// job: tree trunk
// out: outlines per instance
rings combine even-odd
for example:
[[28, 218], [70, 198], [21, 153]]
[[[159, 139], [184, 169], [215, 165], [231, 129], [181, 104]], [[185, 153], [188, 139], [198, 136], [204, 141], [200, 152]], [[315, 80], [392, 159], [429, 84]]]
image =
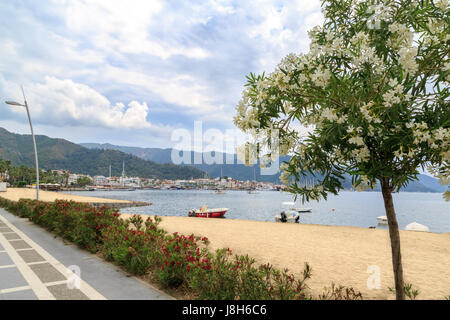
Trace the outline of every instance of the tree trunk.
[[392, 196], [392, 187], [389, 186], [389, 182], [385, 181], [381, 182], [382, 189], [382, 193], [384, 201], [385, 209], [388, 222], [390, 239], [391, 243], [392, 257], [393, 267], [395, 283], [396, 299], [399, 300], [405, 300], [405, 292], [403, 276], [403, 271], [401, 258], [400, 237], [398, 225], [394, 208]]

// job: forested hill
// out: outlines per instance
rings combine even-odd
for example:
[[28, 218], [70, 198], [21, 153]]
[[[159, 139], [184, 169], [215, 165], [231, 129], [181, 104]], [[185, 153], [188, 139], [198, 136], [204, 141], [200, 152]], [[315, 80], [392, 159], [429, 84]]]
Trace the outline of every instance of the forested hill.
[[[179, 166], [171, 164], [161, 164], [140, 158], [136, 156], [116, 150], [94, 149], [90, 149], [63, 139], [56, 139], [41, 135], [37, 135], [36, 140], [38, 151], [39, 161], [39, 165], [41, 169], [49, 170], [54, 169], [63, 169], [75, 173], [94, 175], [109, 175], [109, 166], [111, 165], [113, 176], [119, 176], [122, 172], [122, 164], [125, 160], [125, 171], [128, 176], [137, 176], [147, 178], [174, 179], [183, 179], [200, 178], [205, 176], [204, 172], [193, 167], [187, 166]], [[12, 133], [3, 128], [0, 128], [0, 158], [11, 161], [11, 164], [15, 166], [23, 165], [28, 166], [34, 166], [34, 150], [31, 136]]]

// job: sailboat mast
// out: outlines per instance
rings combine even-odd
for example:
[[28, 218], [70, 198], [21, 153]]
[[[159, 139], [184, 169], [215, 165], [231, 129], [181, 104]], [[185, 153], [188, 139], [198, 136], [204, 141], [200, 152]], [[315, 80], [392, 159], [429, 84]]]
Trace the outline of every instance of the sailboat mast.
[[125, 169], [124, 162], [123, 160], [123, 164], [122, 179], [122, 186], [124, 186], [125, 174]]

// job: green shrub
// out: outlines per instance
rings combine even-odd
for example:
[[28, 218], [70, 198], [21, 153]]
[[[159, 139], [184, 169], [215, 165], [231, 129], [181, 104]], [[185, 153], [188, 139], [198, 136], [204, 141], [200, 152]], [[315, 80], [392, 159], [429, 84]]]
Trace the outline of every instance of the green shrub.
[[141, 275], [151, 273], [155, 275], [161, 285], [168, 287], [178, 287], [202, 299], [237, 299], [246, 300], [269, 299], [308, 299], [305, 282], [311, 275], [311, 268], [306, 263], [302, 279], [296, 280], [293, 275], [288, 273], [287, 269], [280, 271], [268, 265], [255, 266], [255, 260], [246, 255], [233, 255], [230, 249], [217, 250], [213, 255], [208, 249], [209, 240], [205, 237], [180, 235], [176, 233], [168, 235], [159, 225], [161, 219], [157, 217], [143, 220], [141, 216], [133, 216], [127, 220], [120, 219], [117, 210], [105, 208], [97, 209], [88, 204], [57, 200], [51, 203], [22, 199], [16, 202], [0, 198], [0, 206], [7, 208], [10, 212], [29, 219], [50, 231], [92, 252], [100, 251], [108, 261], [112, 261], [134, 274]]
[[339, 285], [340, 286], [336, 286], [333, 282], [330, 288], [324, 288], [324, 291], [319, 297], [320, 300], [362, 300], [363, 298], [362, 294], [354, 289]]
[[[413, 289], [413, 285], [410, 283], [405, 283], [404, 285], [405, 291], [405, 295], [411, 300], [415, 300], [416, 298], [419, 294], [419, 290], [415, 289]], [[394, 289], [390, 287], [388, 288], [391, 293], [395, 294], [395, 289]]]
[[103, 240], [103, 246], [102, 251], [107, 259], [115, 262], [119, 265], [121, 265], [131, 272], [139, 275], [144, 274], [155, 267], [159, 263], [161, 254], [158, 249], [164, 237], [165, 232], [157, 227], [159, 220], [155, 221], [149, 218], [144, 223], [141, 216], [135, 216], [127, 220], [119, 220], [105, 228], [102, 234]]
[[302, 280], [296, 280], [294, 275], [288, 273], [287, 269], [280, 271], [268, 264], [255, 266], [255, 260], [246, 255], [233, 255], [230, 249], [222, 249], [216, 251], [215, 256], [208, 263], [208, 268], [194, 268], [189, 279], [191, 288], [195, 289], [199, 294], [201, 299], [223, 299], [230, 300], [234, 299], [247, 300], [258, 300], [262, 299], [266, 300], [281, 299], [307, 299], [305, 291], [306, 287], [305, 281], [311, 276], [311, 269], [306, 262]]

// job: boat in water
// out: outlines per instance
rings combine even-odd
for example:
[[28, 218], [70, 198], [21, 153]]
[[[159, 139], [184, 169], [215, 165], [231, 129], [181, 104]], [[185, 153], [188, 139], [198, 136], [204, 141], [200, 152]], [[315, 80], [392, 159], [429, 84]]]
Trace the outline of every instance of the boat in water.
[[304, 212], [311, 212], [312, 210], [312, 208], [306, 207], [302, 207], [300, 208], [293, 208], [293, 210], [299, 213]]
[[312, 210], [312, 208], [308, 207], [295, 207], [295, 202], [283, 202], [282, 204], [286, 206], [290, 206], [289, 210], [292, 211], [299, 212], [297, 213], [307, 212], [311, 212]]
[[227, 208], [223, 208], [207, 209], [206, 205], [205, 204], [202, 208], [189, 210], [188, 215], [188, 216], [193, 217], [214, 218], [222, 218], [229, 209]]
[[111, 188], [105, 188], [101, 190], [103, 191], [136, 191], [136, 188], [117, 187], [113, 187]]
[[226, 190], [222, 189], [217, 189], [213, 192], [216, 194], [226, 194]]

